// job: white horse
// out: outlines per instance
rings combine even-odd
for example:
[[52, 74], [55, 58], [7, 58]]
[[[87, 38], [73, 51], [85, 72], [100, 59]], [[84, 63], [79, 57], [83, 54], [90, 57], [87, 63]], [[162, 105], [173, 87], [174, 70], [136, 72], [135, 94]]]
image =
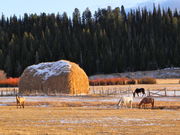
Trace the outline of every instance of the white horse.
[[125, 105], [127, 109], [127, 104], [130, 104], [131, 108], [132, 108], [133, 97], [132, 96], [130, 97], [121, 97], [117, 105], [119, 109], [119, 105], [121, 107]]

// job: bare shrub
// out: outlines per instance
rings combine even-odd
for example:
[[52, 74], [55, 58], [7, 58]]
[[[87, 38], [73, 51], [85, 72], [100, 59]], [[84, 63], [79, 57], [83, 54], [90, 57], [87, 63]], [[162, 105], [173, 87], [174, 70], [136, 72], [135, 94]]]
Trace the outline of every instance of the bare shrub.
[[7, 79], [6, 74], [3, 70], [0, 70], [0, 80], [4, 80]]
[[136, 80], [134, 79], [130, 79], [125, 83], [128, 84], [136, 84]]
[[145, 77], [147, 78], [142, 78], [138, 80], [138, 84], [156, 84], [156, 79], [155, 78]]
[[89, 80], [89, 84], [92, 86], [103, 85], [124, 85], [130, 83], [128, 84], [132, 83], [130, 84], [136, 84], [132, 82], [134, 81], [132, 79], [124, 78], [101, 78], [103, 79], [99, 79]]

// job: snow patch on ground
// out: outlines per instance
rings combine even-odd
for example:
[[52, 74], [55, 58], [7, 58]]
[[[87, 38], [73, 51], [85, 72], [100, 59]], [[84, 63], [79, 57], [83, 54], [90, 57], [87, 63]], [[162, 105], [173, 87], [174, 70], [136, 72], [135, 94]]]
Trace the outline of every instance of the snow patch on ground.
[[83, 124], [88, 123], [107, 123], [108, 120], [108, 122], [110, 121], [114, 123], [115, 122], [126, 122], [124, 123], [129, 122], [141, 122], [148, 121], [144, 119], [130, 118], [122, 118], [111, 116], [113, 117], [106, 117], [98, 120], [96, 119], [83, 119], [79, 118], [77, 120], [76, 118], [70, 119], [62, 119], [61, 118], [60, 123], [66, 124], [64, 123], [69, 124], [76, 124], [81, 123], [81, 124], [85, 123]]
[[[105, 97], [79, 97], [73, 96], [75, 97], [71, 96], [63, 97], [59, 96], [55, 97], [51, 96], [23, 96], [26, 98], [26, 102], [54, 102], [52, 101], [59, 102], [73, 102], [77, 101], [82, 102], [113, 102], [118, 103], [119, 100], [121, 96]], [[180, 97], [154, 97], [155, 101], [180, 101]], [[0, 103], [4, 104], [12, 102], [16, 102], [16, 101], [15, 97], [5, 96], [0, 98]], [[139, 102], [141, 101], [143, 97], [135, 97], [133, 100], [133, 102]], [[101, 107], [103, 107], [102, 105]]]
[[105, 78], [121, 78], [121, 77], [136, 78], [150, 77], [157, 78], [180, 78], [180, 67], [170, 67], [172, 68], [167, 68], [156, 70], [148, 71], [144, 71], [128, 72], [121, 73], [105, 74], [101, 74], [97, 75], [89, 76], [89, 79]]

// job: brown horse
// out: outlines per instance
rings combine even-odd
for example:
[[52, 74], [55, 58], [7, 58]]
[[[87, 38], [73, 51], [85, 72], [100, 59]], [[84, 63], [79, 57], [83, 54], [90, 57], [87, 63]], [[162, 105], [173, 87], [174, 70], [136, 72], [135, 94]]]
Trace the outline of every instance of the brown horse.
[[17, 109], [19, 105], [21, 109], [21, 105], [24, 109], [25, 98], [23, 97], [19, 97], [21, 96], [16, 95], [16, 99], [17, 107]]
[[154, 98], [148, 97], [144, 97], [139, 104], [139, 108], [141, 108], [141, 104], [142, 106], [143, 104], [145, 109], [145, 104], [151, 104], [153, 109], [154, 105]]

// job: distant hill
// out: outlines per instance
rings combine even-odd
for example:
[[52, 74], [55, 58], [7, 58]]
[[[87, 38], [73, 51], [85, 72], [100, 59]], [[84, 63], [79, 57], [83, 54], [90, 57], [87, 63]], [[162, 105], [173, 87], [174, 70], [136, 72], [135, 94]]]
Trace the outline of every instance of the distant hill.
[[180, 67], [175, 67], [173, 68], [167, 68], [158, 70], [146, 71], [129, 72], [121, 73], [105, 74], [101, 74], [97, 75], [89, 76], [89, 79], [104, 78], [116, 78], [121, 77], [136, 78], [150, 77], [157, 78], [180, 78]]
[[[153, 5], [155, 4], [156, 6], [159, 5], [161, 6], [161, 8], [167, 9], [168, 7], [172, 9], [172, 10], [177, 9], [179, 10], [180, 8], [180, 1], [178, 0], [164, 0], [156, 1], [149, 0], [136, 4], [140, 7], [145, 7], [149, 9], [153, 9]], [[135, 7], [137, 7], [136, 5]]]

